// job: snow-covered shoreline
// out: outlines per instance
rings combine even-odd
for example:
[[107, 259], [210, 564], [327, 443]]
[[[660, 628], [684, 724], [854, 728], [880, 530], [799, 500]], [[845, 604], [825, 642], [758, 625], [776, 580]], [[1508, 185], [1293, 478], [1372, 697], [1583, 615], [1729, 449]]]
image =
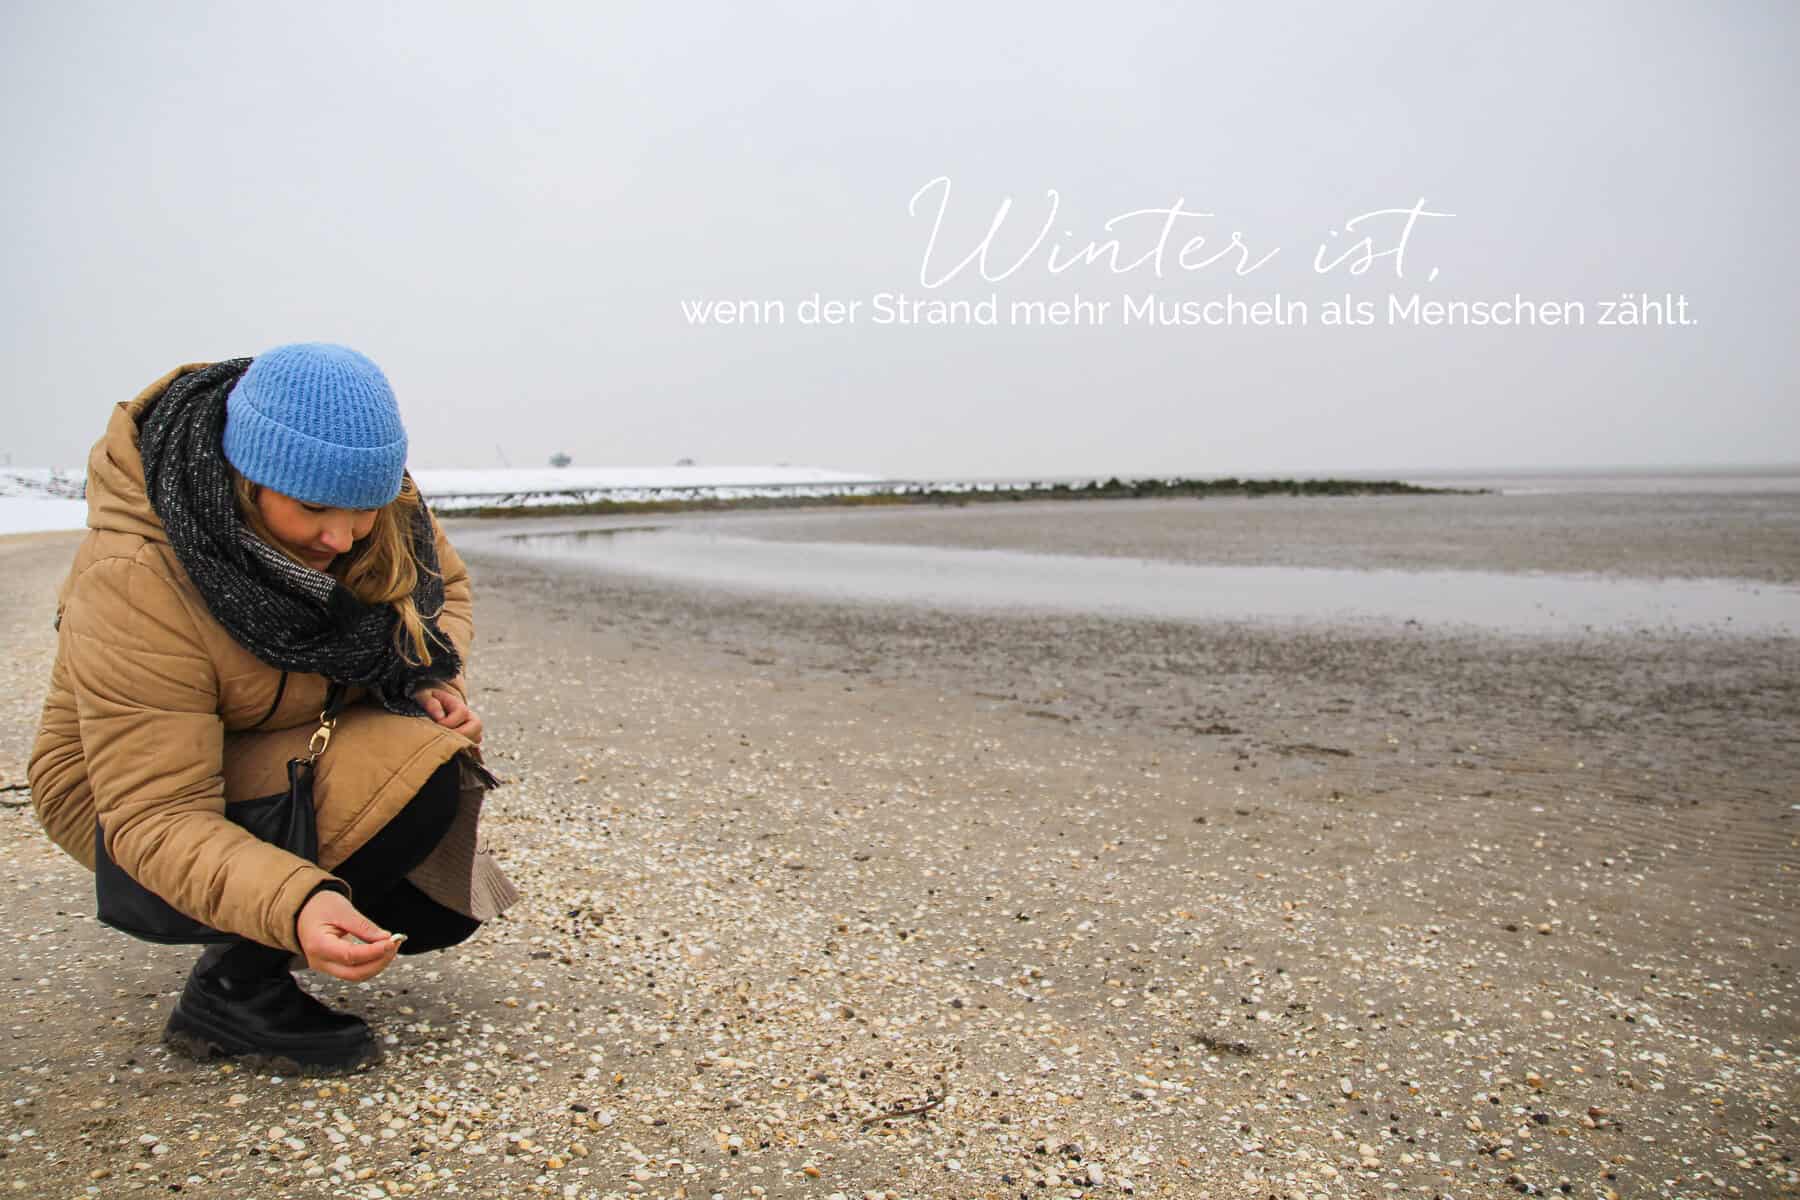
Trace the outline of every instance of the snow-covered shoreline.
[[480, 508], [532, 507], [612, 500], [626, 502], [659, 499], [733, 499], [758, 496], [791, 495], [821, 496], [883, 488], [885, 482], [875, 477], [819, 468], [782, 466], [680, 466], [662, 467], [457, 469], [453, 468], [421, 468], [411, 473], [434, 509], [445, 512]]
[[[609, 499], [628, 501], [655, 499], [726, 499], [781, 495], [835, 495], [850, 491], [883, 490], [898, 486], [871, 476], [820, 468], [784, 466], [675, 466], [667, 467], [505, 468], [420, 468], [412, 474], [434, 509], [446, 512], [490, 507], [532, 507]], [[86, 524], [85, 471], [33, 467], [0, 467], [0, 534], [79, 529]]]
[[84, 528], [86, 519], [85, 472], [26, 467], [0, 467], [0, 534], [42, 532]]

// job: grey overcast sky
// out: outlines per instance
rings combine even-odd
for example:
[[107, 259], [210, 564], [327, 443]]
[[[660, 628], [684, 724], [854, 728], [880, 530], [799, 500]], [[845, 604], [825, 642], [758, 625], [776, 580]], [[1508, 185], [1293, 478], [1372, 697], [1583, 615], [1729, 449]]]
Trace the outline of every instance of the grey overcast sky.
[[[539, 465], [556, 450], [586, 465], [803, 463], [901, 476], [1799, 462], [1794, 115], [1800, 112], [1798, 5], [1767, 3], [443, 4], [9, 2], [0, 11], [5, 459], [16, 465], [78, 464], [111, 408], [177, 363], [244, 355], [290, 340], [338, 341], [381, 362], [397, 388], [419, 466]], [[876, 325], [872, 298], [1112, 300], [1110, 320], [1095, 326]], [[1586, 300], [1585, 327], [1429, 327], [1384, 323], [1388, 294], [1437, 300]], [[1304, 300], [1308, 326], [1148, 325], [1120, 320], [1124, 302]], [[1314, 270], [1314, 248], [1368, 234], [1391, 250], [1403, 221], [1356, 214], [1417, 206], [1453, 215], [1415, 220], [1398, 278], [1393, 255], [1356, 274]], [[1624, 292], [1687, 297], [1690, 326], [1602, 327], [1600, 303]], [[682, 302], [787, 301], [787, 324], [696, 325]], [[1159, 278], [1151, 261], [1116, 273], [1106, 262], [1066, 264], [1089, 241], [1120, 240], [1118, 266], [1146, 257], [1170, 207], [1211, 217], [1178, 217]], [[1231, 258], [1194, 270], [1176, 261], [1183, 241], [1210, 239], [1190, 266], [1239, 235], [1253, 259], [1274, 258], [1235, 276]], [[812, 294], [864, 301], [859, 323], [800, 324], [797, 301]], [[1383, 319], [1372, 327], [1319, 324], [1325, 300], [1369, 299]], [[985, 280], [976, 262], [941, 281], [994, 228]]]

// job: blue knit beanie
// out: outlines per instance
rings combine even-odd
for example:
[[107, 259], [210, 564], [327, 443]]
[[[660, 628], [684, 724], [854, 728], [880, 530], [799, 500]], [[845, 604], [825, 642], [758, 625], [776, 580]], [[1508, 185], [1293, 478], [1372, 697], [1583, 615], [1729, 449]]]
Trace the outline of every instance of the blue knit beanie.
[[227, 459], [245, 478], [301, 501], [333, 508], [379, 509], [399, 495], [406, 460], [407, 440], [391, 385], [376, 364], [353, 350], [332, 344], [306, 343], [280, 346], [254, 358], [229, 395], [222, 447]]

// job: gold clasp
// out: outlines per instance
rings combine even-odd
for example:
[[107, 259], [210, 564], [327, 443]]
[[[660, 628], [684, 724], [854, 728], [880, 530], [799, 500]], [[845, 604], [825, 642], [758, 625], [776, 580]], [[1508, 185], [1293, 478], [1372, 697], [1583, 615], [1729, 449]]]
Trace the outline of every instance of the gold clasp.
[[321, 725], [311, 737], [308, 747], [308, 762], [313, 761], [325, 750], [329, 743], [332, 732], [337, 722], [337, 718], [321, 712]]

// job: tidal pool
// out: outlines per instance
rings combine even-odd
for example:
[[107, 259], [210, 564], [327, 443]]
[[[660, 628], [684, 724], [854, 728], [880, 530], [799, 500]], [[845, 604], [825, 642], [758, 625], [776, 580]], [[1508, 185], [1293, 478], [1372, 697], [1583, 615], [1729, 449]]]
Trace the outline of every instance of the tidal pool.
[[502, 536], [490, 544], [507, 552], [690, 584], [839, 600], [889, 602], [986, 610], [1064, 611], [1175, 620], [1385, 624], [1432, 628], [1461, 626], [1530, 634], [1638, 631], [1792, 636], [1800, 633], [1800, 588], [1733, 579], [1650, 579], [1513, 572], [1366, 570], [1279, 566], [1206, 566], [1145, 559], [848, 542], [785, 542], [663, 527], [616, 527]]

